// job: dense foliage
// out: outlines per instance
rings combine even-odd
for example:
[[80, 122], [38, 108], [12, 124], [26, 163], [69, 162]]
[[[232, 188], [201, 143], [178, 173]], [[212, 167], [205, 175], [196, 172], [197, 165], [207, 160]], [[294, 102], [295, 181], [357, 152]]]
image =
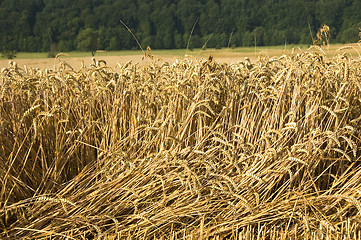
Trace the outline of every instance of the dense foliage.
[[357, 32], [361, 22], [360, 8], [361, 2], [354, 0], [330, 0], [326, 1], [316, 0], [219, 0], [181, 0], [177, 1], [161, 0], [152, 1], [146, 0], [118, 0], [114, 1], [106, 0], [64, 0], [60, 1], [52, 0], [1, 0], [0, 5], [0, 38], [1, 50], [34, 51], [59, 51], [84, 50], [84, 46], [92, 46], [96, 45], [98, 49], [115, 50], [137, 48], [136, 42], [119, 20], [121, 20], [132, 29], [143, 46], [150, 46], [157, 49], [186, 48], [190, 33], [195, 25], [190, 47], [202, 47], [207, 41], [207, 47], [248, 46], [253, 45], [278, 45], [287, 43], [312, 43], [310, 29], [315, 34], [321, 25], [326, 24], [331, 27], [331, 39], [338, 42], [353, 42], [357, 40]]

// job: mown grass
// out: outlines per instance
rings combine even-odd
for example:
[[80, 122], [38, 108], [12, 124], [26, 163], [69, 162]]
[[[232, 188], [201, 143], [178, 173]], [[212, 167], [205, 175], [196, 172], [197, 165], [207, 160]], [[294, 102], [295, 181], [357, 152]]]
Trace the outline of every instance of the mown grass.
[[360, 238], [361, 206], [360, 125], [361, 59], [341, 54], [329, 59], [323, 51], [309, 51], [272, 58], [263, 55], [257, 63], [239, 62], [231, 65], [215, 63], [211, 60], [184, 59], [171, 64], [155, 62], [146, 67], [127, 63], [116, 69], [107, 68], [102, 61], [74, 72], [64, 63], [58, 70], [20, 69], [14, 64], [0, 73], [0, 173], [1, 186], [0, 199], [0, 238], [5, 239], [151, 239], [342, 239]]

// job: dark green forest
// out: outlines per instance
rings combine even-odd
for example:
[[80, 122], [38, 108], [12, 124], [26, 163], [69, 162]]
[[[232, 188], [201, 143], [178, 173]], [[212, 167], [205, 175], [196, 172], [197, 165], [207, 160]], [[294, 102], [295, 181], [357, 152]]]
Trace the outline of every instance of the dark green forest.
[[143, 47], [149, 46], [154, 49], [186, 48], [190, 34], [193, 33], [188, 48], [196, 48], [204, 46], [211, 48], [250, 46], [293, 44], [312, 44], [311, 32], [314, 37], [318, 29], [324, 24], [330, 26], [330, 42], [336, 43], [357, 42], [359, 27], [361, 27], [361, 1], [357, 0], [199, 0], [86, 0], [0, 0], [0, 38], [2, 51], [21, 51], [40, 52], [84, 50], [94, 50], [98, 49], [111, 50], [134, 49], [139, 47], [130, 33], [120, 21], [121, 20], [130, 28]]

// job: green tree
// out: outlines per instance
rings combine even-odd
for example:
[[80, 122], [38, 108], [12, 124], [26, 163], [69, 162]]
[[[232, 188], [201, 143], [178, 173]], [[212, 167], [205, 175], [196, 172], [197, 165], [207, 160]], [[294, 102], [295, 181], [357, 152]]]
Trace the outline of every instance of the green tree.
[[314, 36], [322, 24], [327, 24], [330, 28], [331, 42], [354, 42], [358, 40], [358, 30], [361, 20], [361, 1], [355, 0], [210, 0], [180, 0], [176, 1], [158, 0], [64, 0], [60, 1], [52, 0], [0, 0], [0, 41], [1, 49], [20, 51], [40, 51], [47, 52], [54, 43], [60, 51], [69, 51], [79, 49], [94, 52], [97, 48], [117, 50], [139, 48], [132, 36], [118, 20], [121, 20], [132, 30], [144, 48], [149, 45], [153, 48], [186, 48], [188, 40], [187, 36], [192, 35], [190, 48], [202, 47], [212, 34], [208, 47], [224, 47], [228, 45], [229, 36], [232, 32], [231, 46], [249, 45], [253, 47], [256, 39], [256, 45], [277, 45], [284, 44], [285, 40], [289, 43], [311, 43], [308, 24]]
[[175, 32], [174, 35], [174, 40], [175, 48], [179, 49], [184, 48], [186, 47], [185, 42], [183, 40], [182, 35], [177, 32]]
[[265, 45], [264, 40], [264, 33], [265, 31], [263, 27], [256, 27], [253, 32], [255, 44], [258, 46], [262, 46]]
[[77, 49], [83, 51], [91, 51], [92, 55], [93, 56], [94, 56], [97, 49], [98, 43], [98, 33], [94, 29], [88, 28], [86, 29], [81, 31], [78, 36], [77, 39]]
[[254, 34], [249, 32], [250, 31], [246, 31], [242, 36], [242, 46], [254, 46]]

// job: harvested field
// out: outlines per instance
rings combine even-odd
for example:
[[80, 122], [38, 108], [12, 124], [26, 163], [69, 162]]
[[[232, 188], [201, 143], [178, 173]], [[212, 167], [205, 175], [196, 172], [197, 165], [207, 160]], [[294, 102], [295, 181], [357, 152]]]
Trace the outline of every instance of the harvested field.
[[234, 63], [219, 63], [211, 59], [177, 59], [169, 62], [148, 60], [146, 65], [119, 62], [116, 66], [110, 66], [99, 59], [95, 63], [86, 62], [83, 67], [75, 68], [68, 62], [60, 62], [56, 69], [20, 68], [15, 64], [2, 69], [0, 75], [0, 238], [5, 239], [297, 239], [361, 239], [361, 166], [360, 162], [361, 78], [361, 58], [351, 56], [345, 52], [329, 57], [320, 48], [271, 58], [264, 54], [256, 61], [238, 61]]

